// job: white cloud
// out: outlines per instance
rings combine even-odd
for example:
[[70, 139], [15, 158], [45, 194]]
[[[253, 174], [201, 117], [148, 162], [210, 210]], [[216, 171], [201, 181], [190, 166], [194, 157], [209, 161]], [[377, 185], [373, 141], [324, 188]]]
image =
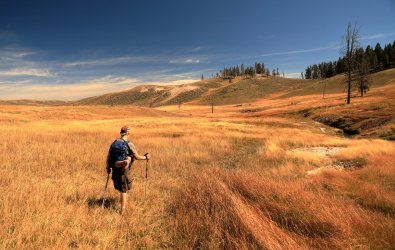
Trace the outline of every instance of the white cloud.
[[38, 84], [28, 83], [30, 84], [13, 83], [9, 82], [5, 83], [0, 82], [0, 99], [5, 100], [25, 99], [48, 100], [76, 100], [91, 96], [99, 95], [107, 93], [116, 92], [129, 89], [137, 85], [139, 83], [135, 78], [119, 77], [108, 76], [104, 77], [93, 79], [71, 84], [60, 83], [56, 84]]
[[291, 51], [279, 52], [269, 53], [258, 55], [264, 57], [270, 56], [281, 55], [298, 54], [303, 53], [307, 53], [326, 50], [333, 49], [337, 49], [341, 47], [338, 45], [331, 45], [331, 46], [316, 48], [300, 50], [295, 50]]
[[202, 61], [200, 59], [190, 58], [181, 58], [179, 59], [174, 59], [169, 61], [169, 63], [176, 64], [198, 64]]
[[89, 66], [104, 66], [122, 64], [127, 63], [148, 62], [158, 60], [159, 58], [151, 56], [127, 56], [125, 57], [105, 58], [98, 59], [94, 60], [77, 61], [73, 62], [65, 63], [62, 65], [66, 67]]
[[51, 73], [49, 69], [30, 68], [28, 69], [14, 69], [4, 70], [0, 71], [0, 76], [27, 76], [46, 77], [51, 77], [56, 75], [52, 73]]
[[198, 81], [198, 79], [185, 79], [162, 81], [139, 81], [138, 79], [126, 77], [114, 76], [108, 75], [110, 76], [101, 77], [70, 84], [61, 83], [53, 84], [34, 84], [29, 81], [9, 82], [0, 82], [0, 100], [34, 99], [37, 100], [77, 100], [88, 97], [127, 90], [139, 85], [178, 85], [192, 83]]
[[391, 32], [393, 33], [381, 33], [367, 36], [361, 37], [361, 40], [375, 40], [384, 38], [389, 37], [395, 35], [395, 32]]
[[30, 56], [38, 53], [40, 52], [21, 48], [7, 47], [5, 48], [0, 48], [0, 66], [10, 68], [8, 67], [25, 68], [35, 68], [37, 64], [33, 62], [25, 59], [27, 58], [25, 57]]

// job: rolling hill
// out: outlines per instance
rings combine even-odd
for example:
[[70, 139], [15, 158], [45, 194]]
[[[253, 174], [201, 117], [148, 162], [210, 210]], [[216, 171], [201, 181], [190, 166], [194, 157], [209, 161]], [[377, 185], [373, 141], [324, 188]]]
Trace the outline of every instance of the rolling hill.
[[[212, 103], [219, 105], [237, 104], [256, 101], [261, 98], [284, 98], [314, 94], [322, 94], [324, 90], [326, 94], [340, 93], [344, 92], [344, 75], [338, 75], [331, 78], [320, 80], [313, 80], [297, 79], [277, 77], [258, 77], [250, 79], [239, 77], [232, 79], [232, 82], [218, 78], [213, 78], [190, 84], [165, 86], [155, 85], [149, 85], [139, 86], [126, 91], [85, 98], [74, 103], [78, 105], [133, 105], [153, 107], [182, 104], [208, 105]], [[372, 87], [379, 87], [388, 83], [391, 79], [395, 79], [395, 69], [391, 69], [372, 74]]]
[[[344, 75], [338, 75], [327, 79], [315, 80], [297, 79], [277, 77], [262, 77], [248, 78], [238, 77], [229, 82], [229, 80], [220, 78], [212, 78], [189, 84], [177, 85], [141, 85], [126, 91], [105, 94], [86, 98], [76, 101], [47, 101], [25, 100], [0, 101], [0, 105], [19, 105], [42, 106], [92, 105], [130, 105], [150, 107], [154, 107], [183, 104], [204, 105], [226, 105], [248, 103], [256, 101], [263, 98], [279, 99], [316, 94], [321, 94], [325, 91], [326, 94], [342, 93], [345, 89], [344, 79]], [[371, 74], [372, 84], [371, 88], [382, 87], [395, 78], [395, 68]]]

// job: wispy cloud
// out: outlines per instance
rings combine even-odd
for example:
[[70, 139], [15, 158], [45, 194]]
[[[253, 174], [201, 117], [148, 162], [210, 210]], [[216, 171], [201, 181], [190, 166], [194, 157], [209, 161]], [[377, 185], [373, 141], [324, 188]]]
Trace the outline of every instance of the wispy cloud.
[[[184, 84], [194, 82], [200, 79], [201, 74], [206, 74], [208, 70], [204, 69], [195, 70], [200, 67], [194, 65], [208, 62], [209, 55], [201, 54], [203, 47], [196, 47], [179, 51], [168, 51], [153, 55], [128, 55], [116, 57], [82, 59], [73, 61], [55, 60], [46, 51], [36, 51], [31, 49], [15, 46], [0, 47], [0, 99], [30, 99], [47, 100], [51, 99], [68, 100], [74, 100], [97, 95], [130, 89], [138, 85], [149, 84], [172, 85]], [[122, 73], [123, 68], [117, 66], [121, 64], [129, 66], [130, 72]], [[143, 67], [142, 64], [132, 65], [141, 62], [152, 62], [149, 67]], [[170, 64], [179, 64], [177, 67]], [[129, 75], [135, 71], [135, 75]]]
[[393, 33], [382, 33], [366, 36], [361, 37], [361, 40], [375, 40], [384, 38], [388, 37], [395, 36], [395, 32], [391, 32]]
[[296, 50], [281, 52], [268, 53], [259, 55], [259, 56], [264, 57], [280, 55], [286, 55], [295, 54], [308, 53], [320, 51], [333, 49], [337, 49], [340, 48], [340, 45], [331, 45], [331, 46], [315, 48], [310, 49]]
[[196, 46], [198, 47], [189, 48], [191, 49], [186, 49], [181, 52], [185, 53], [191, 53], [200, 52], [205, 49], [207, 48], [203, 46]]
[[6, 58], [12, 58], [16, 59], [25, 57], [31, 55], [36, 54], [37, 52], [20, 49], [4, 49], [0, 50], [0, 57], [1, 59]]
[[40, 53], [37, 51], [35, 51], [22, 48], [10, 47], [2, 47], [4, 48], [0, 48], [0, 67], [31, 67], [34, 63], [28, 60], [27, 61], [27, 57]]
[[109, 84], [113, 86], [129, 85], [126, 87], [129, 87], [139, 82], [138, 79], [134, 78], [119, 76], [115, 76], [109, 75], [103, 77], [97, 78], [90, 80], [86, 80], [80, 83], [81, 84], [92, 84], [90, 83], [99, 84]]
[[181, 58], [177, 59], [173, 59], [169, 61], [169, 63], [176, 64], [197, 64], [201, 63], [201, 60], [200, 59], [192, 58]]
[[28, 69], [14, 69], [4, 70], [0, 71], [0, 76], [26, 76], [45, 77], [52, 77], [56, 75], [52, 73], [51, 73], [49, 69], [30, 68]]
[[66, 67], [88, 66], [105, 66], [121, 64], [130, 63], [134, 63], [145, 62], [156, 61], [160, 59], [158, 57], [150, 56], [126, 56], [124, 57], [105, 58], [90, 60], [84, 60], [65, 63], [62, 65]]
[[41, 100], [51, 100], [55, 99], [60, 100], [76, 100], [92, 96], [127, 90], [139, 85], [145, 84], [146, 85], [180, 85], [195, 82], [199, 79], [187, 79], [156, 81], [142, 81], [135, 78], [114, 76], [108, 76], [86, 80], [77, 83], [69, 84], [62, 83], [52, 84], [33, 84], [29, 82], [0, 82], [0, 100], [32, 99]]
[[71, 84], [70, 83], [44, 84], [25, 82], [0, 82], [0, 99], [6, 100], [25, 99], [50, 100], [56, 99], [61, 100], [76, 100], [91, 96], [97, 95], [129, 89], [135, 86], [139, 83], [137, 79], [125, 77], [106, 76], [104, 77], [96, 78]]

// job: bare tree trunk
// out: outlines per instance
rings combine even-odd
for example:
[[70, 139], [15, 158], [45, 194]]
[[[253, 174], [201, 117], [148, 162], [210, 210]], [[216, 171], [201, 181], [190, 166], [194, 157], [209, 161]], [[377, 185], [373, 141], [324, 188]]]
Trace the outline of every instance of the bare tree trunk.
[[359, 39], [359, 32], [356, 26], [349, 23], [347, 29], [346, 35], [345, 38], [345, 42], [344, 53], [346, 57], [347, 69], [347, 77], [348, 75], [347, 84], [347, 104], [350, 104], [351, 94], [352, 72], [354, 68], [355, 56], [355, 52], [358, 47]]
[[347, 99], [347, 104], [350, 104], [351, 90], [351, 72], [349, 69], [348, 74], [348, 84]]

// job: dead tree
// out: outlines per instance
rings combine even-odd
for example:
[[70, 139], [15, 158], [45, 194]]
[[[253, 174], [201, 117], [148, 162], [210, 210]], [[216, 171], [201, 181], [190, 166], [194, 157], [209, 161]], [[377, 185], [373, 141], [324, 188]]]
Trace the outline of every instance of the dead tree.
[[350, 104], [351, 93], [352, 81], [353, 76], [352, 75], [355, 68], [355, 53], [357, 49], [359, 46], [359, 31], [356, 25], [352, 25], [350, 22], [347, 27], [346, 34], [345, 36], [343, 50], [343, 54], [346, 60], [346, 65], [347, 87], [347, 104]]

